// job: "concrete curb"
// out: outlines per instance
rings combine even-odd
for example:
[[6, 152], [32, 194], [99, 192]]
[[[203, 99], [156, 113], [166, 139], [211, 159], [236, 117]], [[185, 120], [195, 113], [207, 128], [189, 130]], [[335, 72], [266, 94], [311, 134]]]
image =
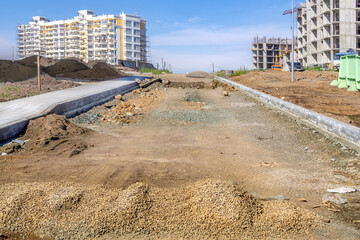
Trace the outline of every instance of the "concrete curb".
[[340, 141], [346, 145], [360, 152], [360, 128], [350, 125], [329, 117], [323, 115], [288, 102], [269, 95], [245, 86], [227, 79], [216, 76], [215, 75], [215, 79], [238, 88], [249, 93], [264, 102], [293, 115], [310, 124], [320, 130], [324, 130], [328, 133], [332, 134], [339, 138]]
[[[44, 103], [41, 107], [37, 107], [36, 102], [35, 104], [34, 111], [30, 114], [23, 116], [19, 112], [17, 115], [16, 120], [11, 121], [1, 126], [0, 127], [0, 143], [15, 137], [22, 132], [23, 132], [30, 120], [45, 116], [53, 113], [70, 117], [75, 116], [90, 109], [95, 106], [111, 100], [115, 96], [119, 94], [124, 94], [140, 87], [137, 82], [130, 82], [128, 84], [110, 89], [91, 94], [87, 94], [83, 89], [80, 90], [81, 86], [70, 90], [78, 93], [73, 97], [62, 99], [58, 97], [59, 101], [54, 100], [48, 104]], [[29, 103], [37, 98], [41, 97], [52, 96], [55, 92], [30, 97], [26, 99]], [[21, 106], [16, 109], [9, 108], [9, 110], [13, 110], [10, 115], [20, 111], [22, 107]], [[57, 91], [59, 96], [61, 93], [68, 90]], [[18, 99], [23, 101], [18, 105], [23, 105], [25, 99]], [[77, 92], [76, 89], [80, 89]]]

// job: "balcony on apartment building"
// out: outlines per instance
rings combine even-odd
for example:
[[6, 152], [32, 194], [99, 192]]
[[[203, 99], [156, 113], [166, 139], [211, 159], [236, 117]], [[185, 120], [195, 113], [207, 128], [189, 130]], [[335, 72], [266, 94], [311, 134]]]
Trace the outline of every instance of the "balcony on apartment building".
[[334, 0], [333, 3], [333, 9], [339, 9], [340, 7], [339, 1], [341, 0]]

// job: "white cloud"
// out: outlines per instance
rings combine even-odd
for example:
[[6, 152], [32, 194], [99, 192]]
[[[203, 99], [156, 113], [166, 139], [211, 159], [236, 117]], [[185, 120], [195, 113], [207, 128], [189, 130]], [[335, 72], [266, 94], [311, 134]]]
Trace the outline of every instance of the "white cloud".
[[196, 22], [199, 18], [200, 17], [197, 16], [187, 19], [187, 22], [191, 23]]
[[203, 70], [210, 71], [212, 63], [216, 64], [216, 69], [238, 69], [243, 66], [250, 68], [252, 67], [252, 61], [250, 49], [253, 38], [257, 35], [260, 37], [264, 36], [271, 37], [285, 37], [291, 34], [290, 29], [284, 32], [278, 29], [284, 29], [284, 26], [272, 26], [239, 27], [227, 28], [216, 27], [208, 28], [192, 28], [175, 31], [169, 33], [152, 36], [151, 40], [152, 50], [152, 59], [154, 63], [161, 62], [162, 57], [168, 62], [174, 66], [175, 72], [187, 72], [197, 70]]

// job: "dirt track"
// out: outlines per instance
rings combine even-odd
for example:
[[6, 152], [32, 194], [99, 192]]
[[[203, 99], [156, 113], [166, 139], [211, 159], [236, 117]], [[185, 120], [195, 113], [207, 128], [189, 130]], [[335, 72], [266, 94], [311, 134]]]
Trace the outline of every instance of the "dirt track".
[[295, 72], [295, 83], [291, 83], [291, 72], [279, 72], [270, 70], [268, 71], [251, 71], [250, 73], [233, 78], [233, 80], [240, 83], [255, 89], [290, 102], [326, 115], [347, 123], [360, 127], [360, 92], [347, 92], [346, 89], [340, 89], [330, 86], [331, 81], [338, 78], [338, 72], [316, 71]]
[[[132, 188], [133, 184], [141, 182], [160, 189], [191, 187], [197, 182], [206, 179], [214, 179], [238, 184], [246, 190], [261, 199], [270, 199], [278, 194], [290, 198], [291, 203], [320, 215], [325, 222], [331, 222], [313, 230], [308, 229], [300, 235], [287, 230], [279, 234], [278, 238], [303, 239], [360, 239], [359, 223], [354, 221], [359, 220], [359, 193], [343, 194], [350, 202], [345, 206], [322, 206], [322, 198], [327, 188], [345, 186], [360, 187], [359, 171], [360, 157], [351, 151], [344, 148], [339, 144], [273, 110], [268, 109], [240, 91], [232, 92], [229, 97], [223, 97], [221, 88], [187, 89], [184, 84], [176, 88], [167, 87], [160, 88], [159, 101], [153, 103], [157, 108], [148, 108], [132, 125], [88, 124], [81, 125], [94, 130], [84, 137], [85, 141], [94, 145], [77, 155], [70, 157], [61, 154], [61, 150], [72, 138], [46, 149], [39, 150], [30, 156], [25, 152], [0, 158], [0, 183], [6, 184], [32, 182], [36, 191], [46, 191], [46, 182], [50, 182], [51, 188], [64, 181], [70, 184], [84, 184], [90, 187], [105, 186], [113, 190]], [[127, 94], [125, 99], [137, 98], [150, 92], [144, 92], [140, 94]], [[137, 238], [148, 238], [150, 233], [142, 232], [130, 237]], [[179, 235], [191, 239], [200, 239], [208, 235], [190, 235]], [[183, 83], [190, 80], [177, 75], [174, 81]], [[103, 239], [112, 239], [119, 235], [103, 235]], [[211, 80], [197, 79], [207, 85], [211, 84]], [[261, 237], [274, 238], [270, 231]], [[80, 228], [73, 234], [80, 234], [86, 228]], [[221, 232], [215, 238], [230, 236]], [[169, 239], [172, 236], [154, 235]], [[69, 211], [76, 216], [76, 208]], [[285, 200], [278, 203], [287, 204]]]

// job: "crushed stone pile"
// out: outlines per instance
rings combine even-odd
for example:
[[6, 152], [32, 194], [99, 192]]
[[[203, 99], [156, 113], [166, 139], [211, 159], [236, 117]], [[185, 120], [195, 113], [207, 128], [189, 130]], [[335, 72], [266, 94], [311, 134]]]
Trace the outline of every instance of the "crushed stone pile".
[[55, 114], [51, 114], [34, 120], [31, 120], [28, 125], [24, 135], [20, 138], [25, 141], [26, 141], [23, 148], [27, 151], [34, 153], [42, 151], [57, 153], [58, 155], [62, 154], [67, 155], [70, 157], [80, 153], [91, 145], [87, 144], [84, 140], [84, 135], [90, 132], [90, 130], [76, 125], [67, 120], [64, 116], [60, 116]]
[[299, 208], [292, 204], [280, 201], [264, 202], [258, 200], [242, 188], [232, 183], [214, 180], [205, 180], [183, 188], [165, 189], [151, 187], [144, 183], [136, 183], [124, 190], [112, 189], [101, 186], [88, 186], [70, 183], [21, 183], [0, 185], [0, 234], [7, 236], [14, 234], [22, 234], [26, 239], [27, 233], [51, 239], [92, 239], [102, 237], [102, 239], [116, 239], [121, 236], [134, 237], [161, 238], [165, 236], [180, 239], [221, 239], [256, 238], [260, 239], [285, 237], [291, 234], [305, 234], [321, 225], [320, 217], [313, 213]]
[[206, 72], [198, 71], [194, 71], [196, 72], [192, 72], [186, 75], [186, 77], [193, 78], [205, 78], [212, 79], [213, 77], [212, 75]]
[[124, 101], [105, 112], [101, 113], [102, 117], [101, 119], [107, 123], [116, 124], [126, 124], [133, 123], [137, 121], [139, 116], [143, 115], [148, 109], [154, 107], [155, 103], [159, 101], [161, 93], [158, 89], [151, 90], [145, 89], [137, 89], [132, 92], [135, 96]]

